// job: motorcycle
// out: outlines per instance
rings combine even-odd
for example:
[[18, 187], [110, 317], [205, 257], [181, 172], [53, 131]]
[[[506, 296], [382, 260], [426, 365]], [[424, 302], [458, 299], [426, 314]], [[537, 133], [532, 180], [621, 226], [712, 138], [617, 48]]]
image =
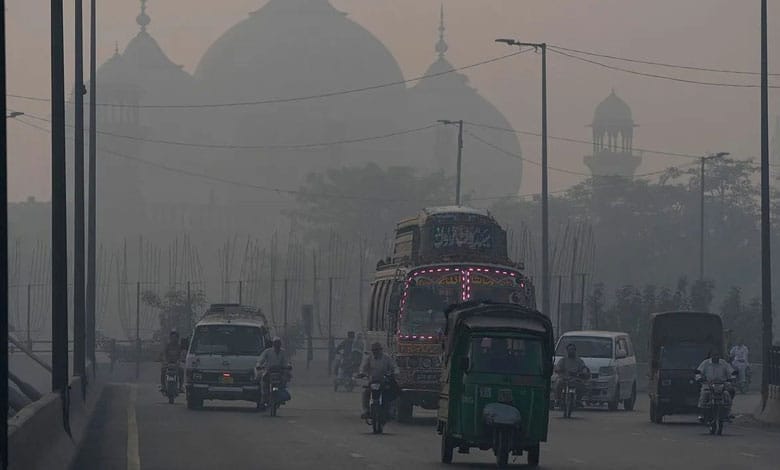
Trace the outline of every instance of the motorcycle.
[[709, 391], [709, 400], [705, 405], [704, 422], [708, 427], [711, 435], [722, 435], [724, 423], [729, 421], [730, 396], [727, 387], [727, 382], [710, 382], [706, 384]]
[[393, 389], [394, 377], [390, 374], [386, 374], [382, 381], [370, 381], [367, 387], [369, 391], [369, 414], [366, 423], [371, 426], [374, 434], [381, 434], [389, 416], [389, 407], [392, 400], [392, 395], [391, 390]]
[[748, 363], [740, 361], [735, 361], [731, 364], [738, 374], [736, 385], [740, 393], [744, 394], [748, 392], [749, 386], [751, 382], [751, 371], [750, 366]]
[[362, 354], [357, 351], [353, 351], [351, 355], [341, 357], [336, 366], [336, 376], [334, 380], [334, 392], [338, 392], [339, 387], [343, 387], [347, 392], [352, 392], [356, 384], [353, 376], [354, 372], [358, 367], [362, 358]]
[[161, 390], [163, 394], [167, 396], [169, 404], [173, 404], [179, 392], [178, 371], [178, 364], [174, 363], [170, 363], [166, 366], [165, 375], [165, 387]]
[[267, 407], [272, 417], [277, 416], [279, 407], [291, 399], [291, 397], [287, 389], [287, 373], [292, 369], [291, 366], [283, 367], [274, 366], [268, 369], [266, 373], [268, 385]]
[[571, 418], [572, 414], [578, 403], [583, 398], [577, 396], [577, 384], [581, 383], [584, 379], [584, 377], [589, 377], [590, 373], [589, 369], [585, 368], [577, 374], [569, 374], [568, 376], [558, 379], [563, 381], [563, 385], [560, 398], [559, 405], [563, 413], [563, 418]]

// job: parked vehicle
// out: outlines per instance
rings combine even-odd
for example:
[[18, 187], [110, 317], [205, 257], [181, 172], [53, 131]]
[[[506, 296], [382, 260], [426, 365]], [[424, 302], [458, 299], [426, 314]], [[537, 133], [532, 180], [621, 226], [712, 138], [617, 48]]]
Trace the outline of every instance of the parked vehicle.
[[521, 455], [527, 452], [529, 466], [537, 466], [540, 459], [540, 443], [547, 440], [553, 344], [552, 325], [549, 318], [534, 310], [515, 304], [482, 303], [471, 302], [454, 307], [448, 311], [444, 358], [437, 429], [441, 436], [441, 459], [443, 463], [452, 463], [454, 449], [468, 454], [470, 449], [493, 450], [498, 467], [506, 467], [510, 455]]
[[178, 375], [179, 367], [177, 363], [170, 363], [166, 365], [165, 376], [165, 386], [163, 393], [167, 396], [169, 404], [173, 404], [179, 393], [179, 385]]
[[261, 401], [260, 385], [256, 381], [255, 366], [261, 354], [271, 343], [264, 316], [252, 309], [235, 304], [216, 304], [211, 306], [196, 326], [190, 343], [186, 360], [185, 377], [185, 386], [188, 408], [195, 409], [200, 408], [205, 400], [213, 399], [222, 400], [244, 400], [255, 402], [260, 409]]
[[392, 400], [391, 395], [394, 379], [392, 375], [386, 375], [382, 381], [371, 381], [367, 386], [370, 392], [369, 399], [369, 415], [366, 421], [372, 428], [374, 434], [381, 434], [388, 420], [389, 414], [389, 406]]
[[574, 344], [577, 349], [577, 353], [591, 372], [590, 380], [586, 382], [586, 394], [582, 399], [588, 406], [600, 406], [606, 404], [611, 411], [617, 410], [621, 403], [626, 410], [633, 410], [636, 402], [637, 386], [637, 369], [634, 348], [629, 335], [621, 332], [597, 331], [572, 331], [566, 333], [559, 338], [556, 348], [555, 363], [566, 354], [566, 348], [568, 344]]
[[675, 414], [699, 414], [698, 402], [701, 388], [696, 381], [695, 371], [701, 362], [706, 359], [713, 348], [723, 351], [723, 329], [720, 316], [711, 313], [691, 312], [666, 312], [653, 314], [650, 321], [650, 342], [649, 346], [650, 364], [648, 391], [650, 399], [650, 420], [654, 423], [661, 424], [665, 416]]

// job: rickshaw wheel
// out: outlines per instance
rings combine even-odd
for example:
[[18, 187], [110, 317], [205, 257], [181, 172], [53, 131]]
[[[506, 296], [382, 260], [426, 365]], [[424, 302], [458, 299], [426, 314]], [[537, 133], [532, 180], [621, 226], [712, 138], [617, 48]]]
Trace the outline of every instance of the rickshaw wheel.
[[448, 464], [452, 463], [454, 447], [450, 438], [447, 438], [446, 430], [442, 432], [441, 443], [441, 459], [442, 463]]
[[539, 465], [540, 459], [540, 444], [537, 443], [535, 446], [527, 450], [528, 457], [527, 458], [529, 466], [535, 467]]

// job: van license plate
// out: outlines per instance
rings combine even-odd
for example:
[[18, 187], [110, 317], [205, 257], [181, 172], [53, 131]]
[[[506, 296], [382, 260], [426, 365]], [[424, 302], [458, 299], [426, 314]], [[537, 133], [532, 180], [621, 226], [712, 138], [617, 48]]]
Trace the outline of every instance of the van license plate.
[[223, 384], [233, 384], [234, 382], [234, 380], [232, 376], [227, 377], [223, 376], [220, 379], [220, 383]]

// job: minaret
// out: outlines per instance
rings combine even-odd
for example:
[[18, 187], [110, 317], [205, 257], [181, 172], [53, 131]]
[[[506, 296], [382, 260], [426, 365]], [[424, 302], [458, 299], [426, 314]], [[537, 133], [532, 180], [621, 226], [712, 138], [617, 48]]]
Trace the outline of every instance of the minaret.
[[584, 157], [584, 162], [590, 169], [594, 179], [612, 176], [632, 178], [641, 163], [642, 158], [634, 153], [633, 146], [634, 128], [637, 127], [633, 120], [630, 107], [612, 90], [611, 94], [597, 106], [592, 123], [593, 153]]
[[444, 16], [444, 8], [442, 2], [440, 9], [439, 41], [436, 43], [435, 49], [439, 56], [439, 58], [444, 58], [444, 54], [448, 51], [448, 45], [445, 40], [445, 32], [446, 30]]

